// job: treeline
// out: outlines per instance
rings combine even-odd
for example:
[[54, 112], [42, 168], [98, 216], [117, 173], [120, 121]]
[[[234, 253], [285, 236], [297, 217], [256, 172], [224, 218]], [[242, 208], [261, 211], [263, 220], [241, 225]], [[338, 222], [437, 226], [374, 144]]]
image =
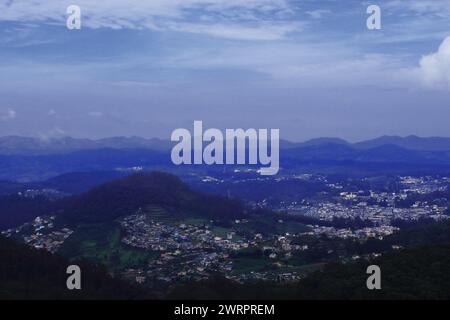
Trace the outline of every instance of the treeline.
[[437, 191], [429, 193], [422, 194], [418, 193], [409, 193], [406, 199], [396, 199], [395, 203], [396, 207], [403, 208], [408, 208], [417, 202], [425, 202], [442, 206], [448, 206], [450, 199], [450, 189], [445, 191]]
[[282, 217], [286, 222], [293, 221], [301, 223], [307, 225], [316, 225], [326, 227], [332, 227], [342, 229], [349, 229], [353, 230], [360, 229], [367, 227], [373, 227], [374, 225], [370, 220], [364, 220], [359, 217], [353, 218], [347, 218], [333, 217], [333, 219], [329, 221], [319, 219], [302, 215], [291, 215], [283, 214]]

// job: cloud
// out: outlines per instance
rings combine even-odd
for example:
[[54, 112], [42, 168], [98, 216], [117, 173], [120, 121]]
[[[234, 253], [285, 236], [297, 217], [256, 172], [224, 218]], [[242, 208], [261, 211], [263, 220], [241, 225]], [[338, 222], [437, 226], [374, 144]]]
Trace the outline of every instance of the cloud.
[[318, 9], [320, 10], [306, 11], [306, 13], [314, 19], [320, 19], [326, 15], [333, 13], [329, 10]]
[[218, 24], [210, 25], [186, 24], [181, 24], [171, 29], [174, 31], [178, 31], [202, 34], [206, 34], [217, 37], [241, 40], [275, 40], [282, 39], [287, 33], [302, 29], [300, 23], [289, 23], [291, 24], [273, 25], [262, 25], [254, 27], [248, 27], [240, 25], [222, 25]]
[[61, 138], [67, 136], [67, 134], [64, 130], [59, 127], [56, 126], [45, 132], [38, 132], [37, 135], [40, 139], [44, 141], [48, 141], [55, 138]]
[[442, 43], [439, 48], [437, 52], [427, 55], [422, 58], [420, 62], [420, 72], [421, 80], [428, 86], [438, 88], [446, 88], [450, 89], [450, 37], [447, 37]]
[[[210, 36], [249, 40], [270, 40], [284, 38], [288, 32], [293, 31], [299, 24], [292, 23], [293, 11], [287, 0], [131, 0], [127, 1], [119, 0], [105, 0], [96, 2], [89, 0], [79, 0], [75, 2], [81, 9], [83, 28], [140, 29], [149, 29], [157, 31], [170, 31], [189, 32], [206, 34]], [[0, 21], [7, 21], [58, 24], [65, 25], [67, 6], [73, 4], [71, 0], [30, 0], [25, 2], [19, 1], [8, 4], [0, 3]]]
[[91, 111], [93, 112], [89, 112], [89, 116], [94, 117], [102, 117], [103, 115], [103, 113], [99, 111]]
[[394, 9], [404, 12], [409, 11], [414, 13], [418, 15], [433, 15], [439, 17], [448, 17], [450, 14], [450, 0], [394, 0], [386, 2], [382, 5], [389, 10]]
[[15, 111], [11, 109], [6, 109], [8, 110], [0, 110], [0, 121], [9, 121], [15, 119], [17, 115], [16, 111]]
[[[315, 86], [320, 88], [327, 87], [358, 86], [401, 87], [408, 88], [411, 84], [409, 70], [410, 66], [403, 55], [381, 54], [362, 54], [353, 51], [352, 47], [336, 43], [325, 43], [312, 45], [299, 43], [285, 43], [274, 46], [270, 43], [252, 43], [247, 45], [229, 46], [215, 50], [204, 50], [198, 49], [184, 52], [177, 56], [167, 58], [166, 65], [176, 69], [187, 68], [199, 70], [238, 70], [258, 75], [262, 82], [276, 81], [277, 85], [281, 83], [286, 86], [307, 87]], [[331, 58], [329, 52], [333, 52]]]

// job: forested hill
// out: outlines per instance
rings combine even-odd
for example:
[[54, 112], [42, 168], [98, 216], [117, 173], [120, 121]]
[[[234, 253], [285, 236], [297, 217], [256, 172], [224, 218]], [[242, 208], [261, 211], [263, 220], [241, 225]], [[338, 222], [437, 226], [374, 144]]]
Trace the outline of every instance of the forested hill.
[[[348, 264], [329, 264], [323, 270], [312, 274], [294, 285], [289, 285], [277, 283], [258, 283], [241, 285], [220, 277], [201, 282], [179, 285], [169, 293], [168, 298], [177, 299], [188, 296], [194, 299], [271, 299], [314, 300], [330, 299], [334, 300], [415, 299], [441, 299], [446, 300], [450, 299], [450, 278], [448, 274], [450, 267], [450, 245], [413, 248], [389, 253], [371, 261], [364, 261]], [[366, 272], [367, 267], [373, 264], [380, 266], [381, 272], [381, 290], [368, 290], [366, 284], [368, 276]]]
[[149, 206], [160, 206], [175, 214], [191, 214], [209, 218], [225, 219], [232, 219], [245, 216], [245, 208], [240, 202], [233, 200], [216, 196], [203, 194], [192, 190], [176, 176], [170, 174], [158, 172], [151, 172], [132, 175], [106, 183], [87, 192], [61, 201], [58, 205], [59, 214], [71, 221], [78, 222], [104, 222], [111, 221], [121, 216], [133, 213], [140, 209]]
[[[60, 256], [51, 254], [43, 250], [38, 250], [28, 246], [0, 236], [0, 299], [131, 299], [152, 298], [151, 295], [121, 280], [110, 277], [104, 268], [93, 265], [87, 261], [75, 262], [69, 262]], [[82, 290], [68, 290], [66, 286], [67, 275], [66, 270], [70, 264], [76, 264], [80, 266], [82, 273]]]

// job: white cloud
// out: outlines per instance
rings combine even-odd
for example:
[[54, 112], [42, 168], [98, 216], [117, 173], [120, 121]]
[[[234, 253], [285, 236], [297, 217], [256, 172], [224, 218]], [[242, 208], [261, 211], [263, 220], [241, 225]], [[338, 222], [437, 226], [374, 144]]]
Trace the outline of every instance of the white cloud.
[[[76, 4], [81, 8], [83, 28], [141, 29], [164, 30], [201, 33], [218, 37], [257, 40], [270, 40], [283, 38], [299, 25], [291, 22], [293, 11], [286, 0], [127, 0], [105, 0], [101, 1], [83, 0], [77, 0]], [[73, 4], [73, 0], [30, 0], [28, 1], [15, 1], [10, 4], [0, 3], [0, 21], [36, 22], [65, 25], [67, 5]]]
[[450, 88], [450, 37], [447, 37], [442, 43], [439, 48], [437, 52], [427, 55], [422, 58], [420, 62], [420, 75], [422, 80], [427, 86], [441, 88]]
[[317, 9], [319, 10], [307, 11], [305, 12], [314, 19], [320, 19], [324, 17], [324, 16], [333, 13], [329, 10]]
[[17, 115], [16, 111], [15, 111], [11, 109], [6, 109], [8, 110], [0, 110], [0, 121], [7, 121], [15, 119]]
[[172, 30], [186, 32], [204, 34], [223, 38], [243, 40], [275, 40], [282, 39], [287, 33], [302, 29], [300, 23], [289, 23], [291, 24], [273, 25], [262, 25], [255, 27], [248, 27], [240, 25], [228, 25], [220, 24], [210, 25], [188, 24], [181, 24], [173, 27]]
[[[214, 69], [233, 69], [252, 72], [263, 75], [261, 82], [269, 79], [274, 80], [279, 84], [283, 80], [285, 85], [300, 87], [305, 86], [331, 87], [342, 86], [388, 86], [409, 88], [413, 83], [405, 57], [401, 55], [375, 54], [363, 54], [355, 53], [350, 46], [333, 43], [326, 43], [313, 45], [298, 43], [285, 43], [275, 46], [265, 43], [251, 44], [247, 45], [231, 46], [215, 50], [203, 50], [199, 49], [184, 52], [176, 57], [167, 58], [166, 65], [175, 68], [188, 68], [209, 70]], [[334, 52], [331, 58], [329, 52]]]
[[94, 117], [102, 117], [103, 115], [103, 113], [99, 111], [91, 111], [93, 112], [89, 112], [89, 116]]
[[45, 132], [37, 132], [37, 136], [42, 140], [44, 141], [48, 141], [55, 138], [61, 138], [67, 136], [67, 134], [64, 130], [59, 127], [54, 127], [49, 130]]

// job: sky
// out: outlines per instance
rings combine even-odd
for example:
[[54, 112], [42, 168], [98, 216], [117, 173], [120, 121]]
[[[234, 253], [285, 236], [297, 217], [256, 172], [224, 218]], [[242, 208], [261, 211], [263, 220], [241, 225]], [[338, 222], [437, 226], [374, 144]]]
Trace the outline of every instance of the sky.
[[[0, 136], [11, 135], [34, 136], [46, 139], [66, 136], [96, 138], [115, 136], [137, 136], [169, 139], [172, 131], [178, 128], [192, 129], [194, 120], [202, 120], [206, 128], [279, 128], [281, 138], [296, 141], [320, 137], [340, 137], [353, 142], [385, 135], [450, 136], [450, 0], [133, 0], [26, 0], [0, 0]], [[369, 30], [366, 25], [368, 5], [378, 5], [381, 9], [382, 30]], [[78, 5], [81, 9], [81, 30], [71, 30], [66, 27], [68, 5]]]

